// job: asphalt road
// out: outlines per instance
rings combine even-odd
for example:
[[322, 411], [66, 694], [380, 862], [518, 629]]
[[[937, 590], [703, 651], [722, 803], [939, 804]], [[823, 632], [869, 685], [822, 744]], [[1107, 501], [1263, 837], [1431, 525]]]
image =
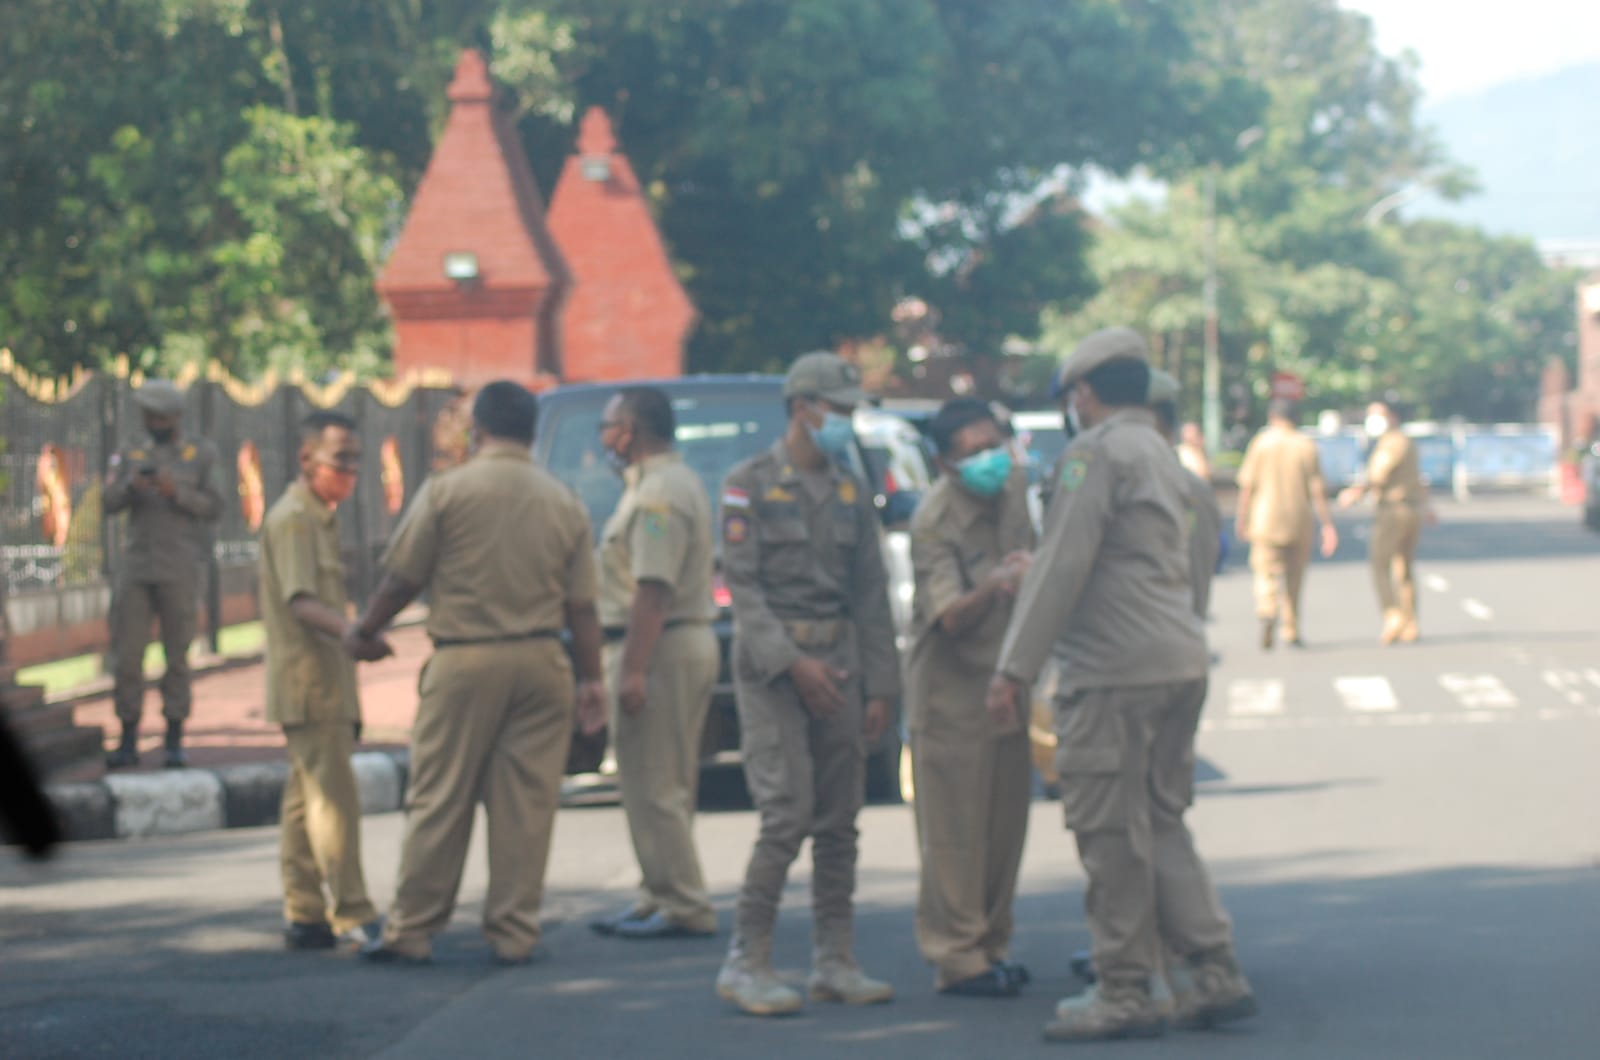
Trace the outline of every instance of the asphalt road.
[[[1357, 519], [1339, 556], [1315, 566], [1308, 586], [1305, 651], [1264, 653], [1254, 645], [1247, 573], [1237, 566], [1218, 584], [1212, 642], [1220, 655], [1202, 745], [1201, 797], [1191, 819], [1236, 920], [1241, 953], [1262, 1001], [1262, 1016], [1243, 1030], [1078, 1048], [1081, 1053], [1262, 1058], [1600, 1056], [1600, 778], [1600, 654], [1595, 651], [1600, 537], [1579, 529], [1574, 513], [1542, 502], [1488, 500], [1452, 507], [1424, 543], [1424, 643], [1382, 650]], [[1043, 1045], [1037, 1032], [1057, 997], [1077, 989], [1066, 958], [1087, 941], [1081, 913], [1082, 877], [1053, 803], [1035, 804], [1019, 904], [1016, 954], [1037, 976], [1026, 997], [1003, 1002], [938, 998], [910, 936], [917, 863], [909, 808], [879, 805], [864, 812], [858, 943], [862, 963], [900, 988], [895, 1004], [866, 1011], [814, 1006], [797, 1018], [766, 1022], [731, 1013], [710, 989], [726, 940], [645, 943], [599, 940], [581, 926], [588, 915], [624, 902], [635, 872], [617, 808], [570, 809], [561, 816], [549, 882], [549, 963], [522, 969], [494, 970], [475, 926], [483, 890], [482, 849], [473, 852], [459, 914], [428, 969], [366, 968], [345, 955], [292, 955], [279, 949], [275, 832], [269, 828], [153, 841], [78, 845], [42, 869], [0, 852], [0, 1057], [874, 1057], [1044, 1056], [1067, 1047]], [[724, 925], [756, 824], [737, 804], [707, 809], [698, 833]], [[796, 866], [779, 933], [779, 967], [799, 979], [808, 967], [807, 863]], [[367, 818], [365, 866], [380, 902], [393, 892], [400, 818]]]

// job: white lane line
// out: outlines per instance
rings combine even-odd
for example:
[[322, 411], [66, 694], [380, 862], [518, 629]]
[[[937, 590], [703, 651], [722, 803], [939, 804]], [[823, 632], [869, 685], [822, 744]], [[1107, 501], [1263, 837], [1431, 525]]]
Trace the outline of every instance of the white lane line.
[[1577, 670], [1545, 670], [1542, 674], [1543, 681], [1553, 690], [1559, 694], [1569, 703], [1575, 705], [1583, 705], [1586, 701], [1582, 691], [1583, 677]]
[[1600, 721], [1600, 707], [1581, 707], [1543, 708], [1528, 713], [1497, 710], [1462, 711], [1445, 713], [1408, 712], [1370, 715], [1340, 715], [1205, 719], [1200, 726], [1201, 732], [1212, 733], [1313, 731], [1385, 728], [1421, 728], [1431, 726], [1476, 726], [1512, 723], [1532, 719], [1542, 722]]
[[1519, 704], [1517, 699], [1496, 676], [1489, 674], [1442, 674], [1439, 678], [1440, 684], [1468, 710], [1504, 710], [1517, 708]]
[[1284, 683], [1280, 680], [1263, 679], [1259, 680], [1234, 680], [1229, 687], [1227, 714], [1234, 716], [1267, 716], [1284, 714], [1285, 705]]
[[1431, 590], [1437, 592], [1446, 592], [1450, 589], [1450, 584], [1448, 580], [1440, 575], [1432, 574], [1424, 576], [1423, 580], [1426, 587]]
[[1600, 687], [1600, 670], [1592, 668], [1584, 669], [1584, 675], [1591, 684]]
[[1491, 621], [1494, 616], [1494, 612], [1489, 606], [1474, 598], [1468, 598], [1462, 601], [1462, 608], [1472, 617], [1484, 621]]
[[1387, 679], [1380, 676], [1367, 677], [1343, 677], [1335, 680], [1335, 687], [1347, 710], [1363, 714], [1394, 712], [1399, 705], [1392, 687]]

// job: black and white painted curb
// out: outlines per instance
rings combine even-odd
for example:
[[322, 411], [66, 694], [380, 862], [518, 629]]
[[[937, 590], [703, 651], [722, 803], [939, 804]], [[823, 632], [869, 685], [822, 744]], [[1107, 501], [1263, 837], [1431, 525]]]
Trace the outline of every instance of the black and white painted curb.
[[[289, 765], [285, 762], [235, 764], [213, 769], [168, 770], [152, 773], [113, 773], [96, 782], [48, 785], [46, 791], [57, 812], [67, 840], [124, 839], [174, 835], [271, 824], [277, 822]], [[402, 808], [408, 776], [408, 753], [401, 751], [362, 751], [351, 756], [364, 815], [391, 812]]]

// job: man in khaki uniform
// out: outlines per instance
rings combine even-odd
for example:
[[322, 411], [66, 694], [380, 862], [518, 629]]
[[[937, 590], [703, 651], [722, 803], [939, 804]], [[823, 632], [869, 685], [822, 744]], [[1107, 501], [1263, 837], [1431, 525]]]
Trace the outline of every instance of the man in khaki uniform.
[[192, 708], [188, 651], [195, 634], [198, 584], [206, 537], [204, 524], [217, 520], [222, 510], [215, 448], [205, 439], [185, 440], [181, 433], [183, 395], [171, 382], [150, 379], [134, 394], [149, 439], [112, 456], [104, 490], [103, 511], [108, 516], [128, 510], [127, 541], [118, 565], [109, 620], [110, 648], [114, 677], [113, 700], [121, 726], [120, 746], [107, 757], [108, 768], [137, 766], [139, 730], [144, 696], [144, 658], [153, 617], [157, 620], [167, 665], [160, 684], [166, 725], [166, 766], [179, 769], [187, 764], [182, 746], [183, 728]]
[[1371, 451], [1365, 482], [1348, 487], [1340, 496], [1341, 506], [1351, 506], [1367, 495], [1376, 497], [1377, 507], [1369, 548], [1369, 560], [1383, 616], [1381, 643], [1415, 642], [1419, 636], [1414, 566], [1422, 524], [1435, 518], [1421, 473], [1418, 447], [1402, 430], [1399, 418], [1391, 406], [1381, 401], [1370, 404], [1367, 420], [1383, 427]]
[[1301, 646], [1300, 605], [1304, 577], [1311, 555], [1313, 510], [1321, 526], [1321, 550], [1324, 557], [1333, 555], [1339, 539], [1330, 514], [1316, 444], [1298, 431], [1295, 421], [1296, 412], [1293, 403], [1279, 399], [1270, 404], [1268, 424], [1249, 443], [1238, 476], [1236, 536], [1249, 544], [1262, 649], [1272, 649], [1281, 617], [1283, 640], [1292, 646]]
[[1035, 539], [1028, 510], [1026, 473], [1013, 459], [992, 412], [981, 400], [956, 398], [943, 406], [928, 426], [943, 474], [923, 498], [911, 522], [911, 554], [915, 574], [914, 641], [908, 668], [907, 706], [922, 873], [915, 929], [921, 954], [935, 969], [935, 988], [942, 993], [979, 997], [1012, 997], [1030, 980], [1026, 968], [1009, 960], [1015, 890], [1023, 850], [1032, 783], [1027, 729], [998, 727], [984, 710], [984, 695]]
[[[1190, 515], [1190, 570], [1195, 612], [1203, 621], [1208, 617], [1211, 591], [1221, 546], [1221, 517], [1212, 485], [1190, 469], [1181, 459], [1181, 454], [1175, 449], [1180, 461], [1188, 494]], [[1149, 405], [1156, 418], [1157, 428], [1171, 447], [1178, 444], [1178, 418], [1177, 411], [1180, 389], [1177, 379], [1167, 372], [1153, 369], [1150, 374]]]
[[[285, 942], [290, 949], [322, 949], [334, 947], [341, 936], [365, 945], [378, 938], [380, 923], [364, 882], [361, 862], [359, 790], [350, 760], [360, 716], [355, 666], [340, 643], [350, 628], [336, 508], [354, 492], [362, 453], [354, 422], [342, 414], [319, 410], [301, 421], [299, 459], [301, 474], [267, 513], [261, 532], [259, 563], [260, 602], [266, 635], [266, 718], [282, 726], [291, 764], [280, 815], [280, 859], [285, 897]], [[392, 653], [386, 641], [377, 638], [363, 646], [363, 658], [376, 659]]]
[[738, 899], [735, 932], [717, 983], [718, 995], [752, 1014], [774, 1015], [798, 1010], [802, 997], [779, 980], [772, 969], [772, 936], [788, 870], [808, 836], [812, 841], [814, 961], [808, 989], [812, 999], [861, 1004], [889, 1001], [894, 989], [863, 974], [853, 955], [853, 896], [857, 855], [856, 818], [864, 799], [865, 755], [891, 722], [892, 702], [899, 692], [899, 670], [877, 518], [868, 490], [846, 467], [855, 449], [850, 412], [864, 398], [857, 369], [832, 353], [816, 351], [795, 360], [783, 387], [789, 418], [787, 433], [766, 452], [738, 464], [725, 480], [722, 502], [723, 566], [736, 621], [733, 661], [746, 782], [760, 815], [760, 831]]
[[594, 921], [595, 931], [627, 939], [713, 935], [716, 925], [693, 835], [702, 730], [719, 666], [719, 646], [712, 628], [713, 529], [710, 502], [700, 478], [674, 449], [675, 420], [670, 400], [657, 388], [623, 389], [604, 407], [600, 442], [624, 470], [625, 492], [603, 531], [597, 557], [600, 581], [599, 614], [607, 643], [604, 654], [607, 684], [612, 696], [611, 735], [617, 760], [620, 794], [643, 879], [638, 900], [624, 915]]
[[1082, 994], [1061, 1001], [1044, 1035], [1055, 1041], [1158, 1035], [1164, 1031], [1169, 1007], [1153, 990], [1164, 964], [1177, 1015], [1185, 1024], [1208, 1025], [1253, 1015], [1256, 1003], [1234, 957], [1231, 926], [1182, 818], [1192, 800], [1195, 735], [1206, 692], [1207, 651], [1189, 573], [1188, 492], [1181, 469], [1148, 409], [1148, 348], [1137, 332], [1115, 327], [1092, 335], [1077, 346], [1062, 373], [1084, 429], [1069, 448], [1052, 514], [1011, 618], [985, 705], [1002, 727], [1019, 723], [1019, 697], [1053, 654], [1060, 677], [1055, 701], [1061, 798], [1066, 826], [1074, 831], [1088, 881], [1086, 904], [1097, 983]]
[[[386, 575], [345, 645], [355, 655], [412, 599], [425, 590], [431, 603], [427, 629], [436, 649], [422, 671], [412, 737], [407, 822], [396, 894], [380, 941], [361, 951], [367, 960], [418, 963], [431, 959], [431, 937], [446, 926], [454, 907], [477, 804], [484, 802], [488, 826], [489, 881], [483, 928], [499, 964], [523, 964], [535, 958], [540, 937], [539, 910], [563, 768], [574, 722], [573, 660], [578, 673], [577, 716], [585, 731], [596, 732], [605, 725], [594, 567], [587, 513], [570, 491], [531, 458], [538, 407], [532, 395], [513, 381], [486, 384], [473, 401], [473, 459], [424, 483], [395, 531], [384, 560]], [[572, 660], [560, 641], [563, 628], [572, 632]]]

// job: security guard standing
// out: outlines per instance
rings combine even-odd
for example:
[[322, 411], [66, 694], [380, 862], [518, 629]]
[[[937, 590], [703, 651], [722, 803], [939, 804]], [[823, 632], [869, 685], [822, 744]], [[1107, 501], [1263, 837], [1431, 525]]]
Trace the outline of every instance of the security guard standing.
[[[301, 421], [299, 456], [301, 474], [265, 515], [261, 533], [259, 563], [260, 601], [266, 636], [266, 718], [282, 726], [290, 761], [280, 817], [280, 860], [285, 897], [285, 943], [291, 949], [333, 948], [341, 937], [365, 945], [379, 937], [379, 917], [368, 895], [361, 864], [359, 790], [350, 761], [360, 716], [355, 666], [340, 643], [350, 627], [336, 508], [355, 491], [362, 452], [354, 421], [335, 411], [316, 411]], [[381, 636], [363, 644], [363, 659], [378, 659], [393, 652]]]
[[188, 651], [195, 634], [198, 588], [207, 524], [219, 518], [222, 508], [215, 448], [206, 439], [185, 440], [181, 432], [183, 394], [168, 380], [148, 380], [134, 394], [149, 440], [112, 455], [103, 495], [103, 509], [107, 517], [128, 510], [128, 537], [116, 574], [109, 625], [114, 707], [122, 727], [119, 745], [106, 759], [109, 768], [126, 768], [139, 763], [138, 739], [144, 695], [143, 662], [153, 616], [158, 621], [166, 662], [161, 689], [166, 726], [166, 767], [179, 769], [188, 763], [182, 746], [184, 724], [190, 715], [191, 695]]
[[[1221, 517], [1212, 486], [1182, 462], [1180, 457], [1189, 502], [1190, 520], [1190, 570], [1195, 612], [1203, 621], [1208, 617], [1211, 591], [1221, 546]], [[1177, 411], [1180, 389], [1177, 379], [1167, 372], [1154, 369], [1150, 372], [1149, 405], [1156, 418], [1157, 428], [1171, 447], [1178, 444], [1178, 424]]]
[[1262, 650], [1272, 649], [1281, 617], [1283, 641], [1294, 647], [1301, 647], [1300, 608], [1302, 586], [1311, 555], [1313, 511], [1321, 525], [1321, 554], [1327, 558], [1337, 549], [1338, 535], [1330, 514], [1316, 444], [1297, 430], [1295, 405], [1287, 400], [1274, 399], [1269, 406], [1268, 423], [1248, 444], [1238, 475], [1236, 537], [1249, 543]]
[[611, 727], [621, 798], [643, 878], [638, 902], [623, 915], [593, 922], [596, 931], [628, 940], [714, 934], [716, 923], [693, 837], [701, 736], [720, 662], [718, 641], [711, 628], [714, 537], [710, 501], [699, 477], [674, 449], [675, 419], [669, 398], [656, 387], [629, 387], [612, 398], [601, 415], [600, 442], [615, 465], [623, 468], [626, 490], [602, 533], [597, 558], [600, 579], [599, 612], [607, 643], [604, 654], [607, 686], [612, 698]]
[[984, 711], [985, 693], [1036, 538], [1027, 505], [1026, 469], [1015, 465], [992, 411], [980, 400], [955, 398], [942, 407], [927, 426], [943, 474], [924, 497], [911, 521], [911, 555], [915, 574], [914, 641], [908, 667], [907, 704], [922, 871], [915, 931], [923, 957], [935, 967], [935, 989], [944, 994], [978, 997], [1014, 997], [1030, 978], [1026, 968], [1009, 960], [1015, 892], [1025, 838], [1032, 783], [1029, 736], [1025, 726], [1000, 727]]
[[1376, 498], [1377, 506], [1369, 547], [1369, 558], [1376, 591], [1384, 615], [1380, 639], [1385, 646], [1396, 642], [1411, 643], [1419, 639], [1415, 560], [1422, 524], [1436, 520], [1420, 470], [1419, 452], [1415, 442], [1403, 432], [1398, 415], [1387, 402], [1377, 401], [1368, 406], [1368, 432], [1376, 436], [1364, 482], [1352, 485], [1340, 494], [1340, 506], [1350, 507], [1369, 494]]
[[603, 728], [605, 710], [590, 530], [586, 512], [571, 492], [531, 458], [538, 409], [534, 397], [513, 381], [485, 385], [473, 400], [474, 457], [424, 482], [388, 545], [385, 577], [345, 644], [358, 658], [395, 614], [424, 589], [430, 596], [427, 629], [436, 649], [422, 671], [412, 739], [407, 819], [397, 889], [380, 941], [361, 951], [368, 961], [418, 963], [431, 960], [431, 939], [451, 918], [478, 801], [486, 807], [490, 877], [482, 922], [498, 964], [527, 964], [539, 953], [539, 911], [561, 779], [574, 721], [573, 663], [561, 641], [562, 629], [570, 630], [577, 677], [577, 722], [591, 734]]
[[1148, 409], [1148, 353], [1143, 338], [1127, 328], [1111, 328], [1085, 338], [1062, 371], [1083, 429], [1069, 448], [1052, 514], [1012, 616], [985, 704], [1000, 725], [1017, 724], [1020, 696], [1053, 653], [1061, 676], [1055, 702], [1061, 798], [1066, 826], [1074, 831], [1088, 881], [1086, 904], [1097, 982], [1085, 992], [1060, 1002], [1044, 1036], [1067, 1041], [1158, 1035], [1164, 1031], [1169, 1008], [1153, 991], [1164, 964], [1177, 1016], [1185, 1024], [1208, 1025], [1251, 1016], [1256, 1001], [1234, 958], [1231, 926], [1182, 818], [1192, 799], [1195, 735], [1206, 692], [1207, 650], [1189, 576], [1188, 491], [1178, 464]]
[[790, 866], [806, 838], [812, 839], [814, 963], [808, 986], [812, 1000], [865, 1004], [892, 1000], [893, 987], [864, 975], [853, 955], [853, 905], [858, 835], [855, 821], [864, 799], [866, 751], [886, 731], [899, 687], [899, 671], [876, 513], [864, 484], [844, 466], [855, 446], [850, 412], [864, 397], [857, 368], [830, 352], [799, 356], [790, 369], [783, 388], [789, 419], [786, 433], [771, 449], [736, 466], [725, 481], [722, 500], [723, 564], [736, 622], [733, 662], [746, 782], [760, 815], [760, 831], [738, 899], [735, 932], [716, 985], [719, 995], [752, 1015], [777, 1015], [801, 1008], [801, 996], [779, 980], [772, 970], [772, 943], [779, 902]]

